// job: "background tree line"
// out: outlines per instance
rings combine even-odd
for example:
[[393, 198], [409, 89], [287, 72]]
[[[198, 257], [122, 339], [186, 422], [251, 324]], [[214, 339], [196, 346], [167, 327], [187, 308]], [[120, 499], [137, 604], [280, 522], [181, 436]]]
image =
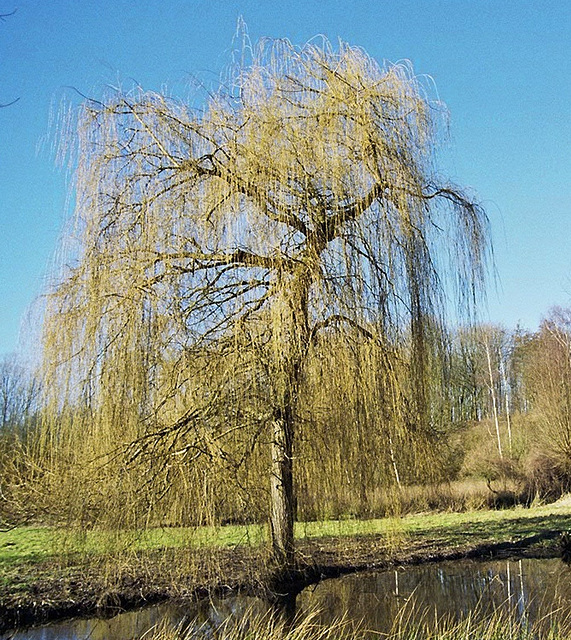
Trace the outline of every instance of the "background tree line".
[[[432, 422], [410, 429], [414, 416], [405, 412], [410, 405], [404, 393], [389, 411], [377, 359], [386, 356], [356, 333], [351, 344], [332, 333], [323, 337], [309, 364], [313, 382], [303, 393], [302, 427], [295, 453], [297, 467], [297, 519], [380, 516], [390, 513], [429, 508], [464, 508], [556, 498], [571, 487], [571, 310], [554, 307], [536, 332], [486, 325], [450, 330], [447, 342], [433, 345], [426, 382]], [[147, 471], [148, 485], [120, 457], [105, 466], [97, 459], [84, 459], [59, 477], [41, 475], [37, 457], [49, 455], [49, 444], [40, 437], [38, 427], [47, 409], [38, 404], [39, 383], [11, 358], [2, 361], [0, 385], [2, 488], [2, 514], [4, 526], [28, 518], [52, 520], [78, 519], [96, 525], [113, 499], [124, 502], [127, 489], [133, 505], [143, 505], [154, 525], [194, 524], [265, 521], [269, 493], [266, 484], [270, 461], [262, 435], [252, 438], [259, 426], [251, 415], [252, 431], [237, 430], [219, 451], [214, 442], [188, 440], [178, 444], [194, 450], [210, 448], [210, 455], [197, 457], [193, 465], [173, 463], [161, 471], [165, 492], [160, 496], [151, 464]], [[239, 387], [253, 382], [228, 376], [219, 412], [210, 419], [229, 425], [246, 415], [236, 416], [234, 398]], [[407, 378], [407, 344], [400, 344], [393, 355], [396, 376]], [[68, 462], [82, 451], [76, 442], [69, 442]], [[78, 441], [90, 436], [79, 433]]]

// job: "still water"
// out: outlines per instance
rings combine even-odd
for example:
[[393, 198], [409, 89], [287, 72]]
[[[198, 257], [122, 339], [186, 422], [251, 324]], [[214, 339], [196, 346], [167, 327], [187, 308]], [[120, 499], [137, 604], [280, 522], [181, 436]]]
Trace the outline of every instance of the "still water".
[[[298, 595], [296, 605], [298, 612], [318, 609], [324, 623], [344, 616], [363, 623], [367, 629], [388, 632], [395, 617], [405, 609], [423, 611], [423, 616], [460, 618], [475, 609], [483, 614], [493, 608], [507, 607], [516, 615], [531, 621], [547, 609], [560, 608], [562, 615], [571, 614], [571, 569], [558, 559], [483, 562], [477, 561], [460, 561], [401, 568], [389, 571], [361, 573], [324, 581], [308, 588]], [[246, 610], [266, 611], [270, 605], [251, 597], [240, 596], [184, 605], [165, 604], [119, 615], [109, 620], [76, 620], [0, 635], [0, 640], [125, 640], [139, 637], [163, 619], [176, 624], [184, 620], [202, 627], [205, 633], [228, 618], [238, 618]]]

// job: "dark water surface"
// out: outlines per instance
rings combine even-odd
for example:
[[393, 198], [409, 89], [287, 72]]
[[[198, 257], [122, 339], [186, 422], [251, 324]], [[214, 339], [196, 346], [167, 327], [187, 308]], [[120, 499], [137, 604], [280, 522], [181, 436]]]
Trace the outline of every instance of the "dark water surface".
[[[362, 622], [366, 628], [378, 631], [388, 631], [399, 612], [413, 610], [426, 619], [447, 616], [458, 619], [475, 610], [484, 615], [492, 609], [500, 607], [509, 608], [515, 615], [532, 622], [546, 610], [559, 608], [562, 616], [571, 615], [571, 569], [559, 560], [528, 560], [515, 561], [459, 561], [400, 568], [388, 571], [360, 573], [324, 581], [308, 588], [298, 595], [296, 605], [298, 612], [306, 612], [317, 608], [324, 623], [344, 616]], [[213, 628], [228, 618], [239, 618], [245, 610], [268, 611], [269, 605], [253, 597], [238, 596], [184, 605], [165, 604], [119, 615], [107, 620], [76, 620], [0, 635], [0, 640], [126, 640], [140, 637], [153, 626], [164, 620], [177, 624], [184, 620], [198, 627], [203, 625], [204, 635], [208, 637], [208, 628]]]

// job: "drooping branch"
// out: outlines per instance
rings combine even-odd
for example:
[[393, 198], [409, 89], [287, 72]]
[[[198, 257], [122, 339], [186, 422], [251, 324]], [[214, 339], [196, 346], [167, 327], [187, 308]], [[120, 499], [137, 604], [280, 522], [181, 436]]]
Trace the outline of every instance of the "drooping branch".
[[0, 14], [0, 21], [5, 21], [7, 17], [9, 17], [13, 15], [17, 12], [17, 9], [14, 9], [14, 10], [8, 13]]

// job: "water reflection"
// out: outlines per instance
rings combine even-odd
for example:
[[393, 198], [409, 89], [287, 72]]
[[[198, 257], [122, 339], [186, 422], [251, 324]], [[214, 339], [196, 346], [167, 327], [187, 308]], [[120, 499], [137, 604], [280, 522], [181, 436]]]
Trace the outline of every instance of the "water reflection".
[[305, 610], [315, 607], [322, 611], [321, 619], [328, 623], [347, 611], [352, 619], [362, 620], [367, 628], [382, 632], [388, 632], [397, 616], [405, 609], [407, 616], [426, 619], [431, 616], [459, 619], [475, 611], [483, 616], [498, 608], [507, 608], [523, 621], [538, 619], [541, 613], [556, 607], [561, 608], [562, 615], [571, 613], [571, 570], [558, 559], [552, 560], [526, 560], [507, 562], [454, 562], [397, 569], [393, 571], [349, 575], [339, 579], [322, 582], [313, 589], [304, 591], [298, 598], [298, 606]]
[[[445, 616], [456, 619], [476, 610], [483, 615], [497, 607], [507, 607], [521, 619], [533, 622], [544, 610], [559, 607], [563, 615], [571, 613], [571, 570], [558, 559], [552, 560], [526, 560], [507, 562], [487, 562], [465, 561], [401, 568], [389, 571], [354, 574], [337, 579], [324, 581], [303, 591], [294, 603], [301, 614], [319, 608], [321, 620], [326, 623], [344, 616], [363, 623], [366, 628], [380, 632], [389, 631], [396, 617], [404, 611], [407, 616], [439, 619]], [[253, 597], [239, 596], [231, 598], [203, 601], [186, 606], [166, 604], [120, 615], [108, 620], [77, 620], [0, 636], [0, 640], [124, 640], [141, 637], [148, 630], [162, 621], [178, 624], [185, 623], [202, 630], [204, 637], [212, 636], [212, 630], [228, 618], [239, 619], [245, 610], [253, 609], [260, 613], [266, 613], [271, 605]], [[290, 601], [287, 613], [292, 614]]]

